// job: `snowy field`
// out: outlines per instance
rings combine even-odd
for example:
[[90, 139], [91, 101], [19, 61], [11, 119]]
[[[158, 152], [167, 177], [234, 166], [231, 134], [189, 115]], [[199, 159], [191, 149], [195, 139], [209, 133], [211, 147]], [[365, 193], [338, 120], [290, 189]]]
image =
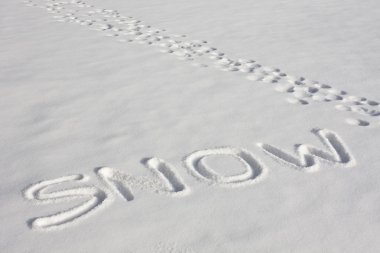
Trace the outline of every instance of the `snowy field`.
[[24, 1], [2, 0], [0, 4], [0, 165], [0, 252], [134, 252], [174, 253], [231, 252], [374, 253], [380, 251], [380, 25], [380, 2], [376, 0], [363, 1], [241, 0], [237, 1], [217, 0], [155, 0], [28, 0]]

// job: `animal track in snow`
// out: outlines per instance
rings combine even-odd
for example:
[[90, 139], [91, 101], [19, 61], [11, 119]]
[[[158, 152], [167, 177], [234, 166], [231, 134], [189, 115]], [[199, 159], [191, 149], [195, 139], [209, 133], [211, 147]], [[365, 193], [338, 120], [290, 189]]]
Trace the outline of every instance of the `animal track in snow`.
[[[331, 86], [301, 77], [292, 76], [284, 72], [277, 68], [263, 66], [254, 60], [238, 59], [232, 59], [220, 50], [208, 44], [207, 41], [197, 40], [188, 40], [186, 35], [170, 34], [164, 29], [158, 29], [146, 24], [138, 19], [120, 14], [117, 10], [103, 9], [88, 4], [84, 1], [80, 0], [70, 0], [66, 1], [58, 0], [25, 0], [26, 6], [35, 6], [46, 9], [49, 13], [53, 14], [53, 18], [60, 22], [74, 23], [89, 27], [90, 29], [102, 32], [104, 36], [108, 36], [113, 38], [122, 43], [135, 43], [148, 45], [160, 48], [160, 52], [166, 53], [172, 55], [180, 60], [188, 61], [192, 62], [192, 66], [203, 67], [213, 66], [218, 69], [224, 71], [243, 73], [249, 81], [268, 83], [272, 85], [276, 91], [283, 92], [290, 95], [286, 101], [291, 104], [304, 105], [320, 102], [329, 102], [349, 108], [349, 110], [340, 110], [344, 107], [334, 107], [339, 111], [356, 115], [355, 117], [366, 117], [366, 120], [355, 118], [358, 122], [366, 122], [366, 124], [353, 124], [360, 126], [368, 126], [374, 117], [380, 116], [380, 107], [379, 102], [360, 97], [349, 95], [347, 92], [332, 88]], [[352, 119], [345, 121], [352, 126]]]
[[[173, 197], [184, 197], [191, 193], [190, 187], [186, 184], [177, 172], [176, 168], [160, 158], [154, 157], [140, 161], [144, 166], [153, 173], [153, 177], [131, 175], [113, 168], [103, 167], [95, 169], [95, 174], [106, 189], [95, 186], [75, 186], [75, 183], [85, 183], [89, 178], [81, 174], [61, 177], [55, 179], [38, 182], [27, 187], [23, 192], [24, 198], [37, 204], [66, 202], [84, 200], [80, 205], [50, 215], [37, 217], [28, 221], [28, 225], [33, 229], [42, 230], [47, 230], [63, 228], [93, 214], [97, 210], [103, 209], [110, 203], [115, 200], [115, 195], [128, 202], [135, 200], [134, 190], [148, 191]], [[252, 155], [250, 151], [240, 148], [224, 147], [196, 151], [184, 157], [183, 163], [189, 173], [201, 182], [206, 182], [211, 185], [225, 187], [241, 187], [248, 186], [261, 181], [267, 173], [266, 166]], [[336, 167], [351, 167], [355, 165], [355, 160], [343, 142], [337, 134], [327, 129], [317, 129], [312, 131], [328, 149], [326, 151], [307, 144], [295, 145], [297, 158], [278, 148], [268, 144], [257, 144], [263, 151], [281, 163], [292, 167], [299, 171], [306, 172], [316, 171], [323, 162]], [[206, 162], [210, 157], [219, 158], [224, 156], [236, 159], [244, 167], [244, 172], [237, 175], [224, 176]], [[72, 188], [59, 188], [64, 184], [68, 185]]]

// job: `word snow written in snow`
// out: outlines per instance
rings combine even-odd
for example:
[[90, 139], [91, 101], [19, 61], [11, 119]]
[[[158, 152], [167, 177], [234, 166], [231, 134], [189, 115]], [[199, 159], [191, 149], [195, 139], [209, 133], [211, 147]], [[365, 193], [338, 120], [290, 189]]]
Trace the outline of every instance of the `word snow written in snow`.
[[[134, 190], [153, 192], [159, 194], [165, 194], [172, 197], [182, 197], [191, 194], [191, 190], [178, 173], [176, 168], [160, 158], [154, 157], [142, 161], [143, 165], [152, 173], [152, 177], [142, 176], [134, 176], [113, 168], [106, 167], [96, 168], [95, 174], [104, 187], [85, 184], [89, 180], [89, 176], [81, 174], [65, 176], [54, 179], [41, 181], [27, 187], [23, 192], [24, 198], [39, 204], [49, 204], [74, 201], [79, 204], [70, 208], [50, 215], [33, 218], [27, 221], [30, 228], [38, 230], [51, 230], [63, 228], [92, 215], [108, 206], [114, 201], [116, 195], [125, 201], [131, 201], [135, 199]], [[197, 179], [210, 185], [225, 187], [244, 187], [262, 181], [266, 174], [266, 166], [249, 151], [241, 148], [227, 147], [221, 147], [196, 151], [184, 157], [184, 165], [188, 172]], [[281, 164], [303, 172], [314, 172], [319, 170], [322, 164], [338, 167], [351, 167], [355, 165], [355, 160], [344, 143], [336, 133], [326, 129], [313, 129], [312, 133], [317, 136], [326, 149], [320, 149], [308, 144], [295, 145], [295, 155], [268, 144], [257, 143], [258, 147], [275, 160]], [[228, 156], [238, 160], [244, 168], [244, 172], [237, 175], [228, 176], [222, 175], [208, 165], [204, 160], [213, 156], [219, 157]], [[58, 189], [56, 188], [65, 184], [69, 185], [71, 188]], [[72, 186], [80, 184], [80, 186]]]

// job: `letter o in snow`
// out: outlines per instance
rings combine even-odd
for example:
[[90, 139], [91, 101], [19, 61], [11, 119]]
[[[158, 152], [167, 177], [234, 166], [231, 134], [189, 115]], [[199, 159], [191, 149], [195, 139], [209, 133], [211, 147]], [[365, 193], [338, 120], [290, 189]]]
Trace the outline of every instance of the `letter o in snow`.
[[[185, 157], [184, 162], [186, 167], [190, 172], [195, 177], [208, 182], [211, 184], [224, 186], [235, 187], [241, 186], [254, 183], [258, 181], [262, 178], [266, 170], [264, 166], [248, 151], [243, 149], [237, 148], [224, 147], [222, 148], [218, 148], [196, 151]], [[220, 156], [224, 155], [227, 156], [231, 156], [234, 158], [238, 159], [240, 163], [244, 166], [245, 170], [242, 174], [230, 176], [225, 176], [221, 175], [211, 168], [205, 163], [205, 158], [211, 156], [216, 156]]]

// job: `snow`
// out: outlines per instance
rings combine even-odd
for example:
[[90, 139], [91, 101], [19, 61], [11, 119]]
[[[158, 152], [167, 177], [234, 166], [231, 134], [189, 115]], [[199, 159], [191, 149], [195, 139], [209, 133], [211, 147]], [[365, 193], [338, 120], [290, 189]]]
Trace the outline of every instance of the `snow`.
[[84, 1], [58, 0], [28, 0], [24, 2], [5, 0], [0, 3], [0, 132], [1, 171], [0, 252], [315, 252], [377, 252], [380, 246], [377, 236], [380, 231], [380, 182], [378, 146], [380, 139], [380, 93], [377, 87], [380, 80], [380, 54], [379, 1], [321, 1], [281, 0], [238, 1], [214, 0], [206, 1], [88, 0]]

